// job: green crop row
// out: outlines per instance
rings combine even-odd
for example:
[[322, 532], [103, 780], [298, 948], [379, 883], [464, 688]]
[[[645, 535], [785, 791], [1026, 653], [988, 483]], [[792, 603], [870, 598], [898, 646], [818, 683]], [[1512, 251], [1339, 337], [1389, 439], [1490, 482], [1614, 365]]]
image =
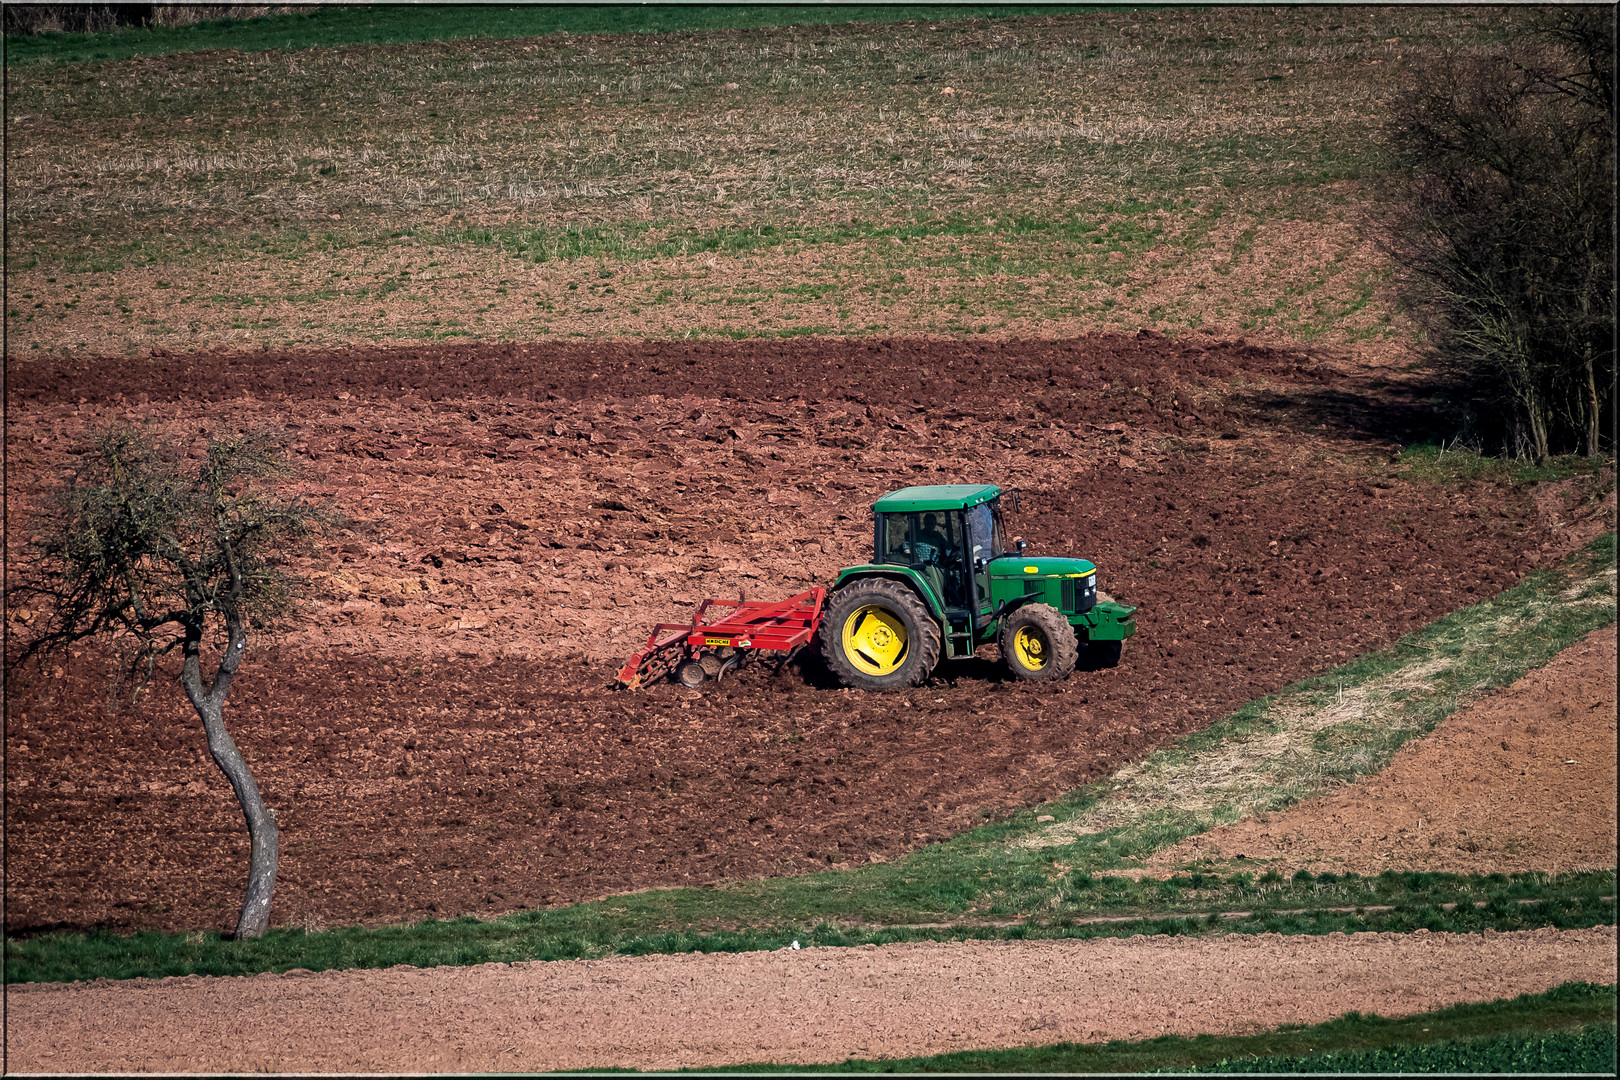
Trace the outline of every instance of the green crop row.
[[[1291, 1072], [1381, 1073], [1388, 1072], [1613, 1072], [1615, 1049], [1615, 987], [1573, 983], [1510, 1000], [1465, 1004], [1396, 1019], [1352, 1013], [1318, 1025], [1289, 1025], [1255, 1035], [1187, 1037], [1172, 1035], [1141, 1041], [1115, 1040], [1098, 1044], [1068, 1043], [1004, 1050], [975, 1050], [935, 1056], [876, 1061], [854, 1060], [815, 1066], [817, 1072], [858, 1073], [958, 1073]], [[757, 1064], [705, 1071], [757, 1073], [803, 1071], [803, 1067]]]
[[1310, 1055], [1229, 1059], [1191, 1070], [1200, 1073], [1581, 1073], [1602, 1074], [1615, 1069], [1616, 1045], [1616, 1024], [1611, 1020], [1572, 1030], [1528, 1034], [1516, 1032], [1481, 1038], [1385, 1047], [1373, 1050], [1334, 1050]]

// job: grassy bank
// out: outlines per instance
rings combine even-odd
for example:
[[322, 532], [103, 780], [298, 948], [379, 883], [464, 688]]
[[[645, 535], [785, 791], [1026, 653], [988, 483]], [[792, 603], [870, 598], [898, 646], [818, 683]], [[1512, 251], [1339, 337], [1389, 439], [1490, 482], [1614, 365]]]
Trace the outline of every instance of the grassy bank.
[[[490, 920], [465, 917], [375, 929], [345, 928], [317, 932], [278, 927], [259, 940], [232, 941], [215, 932], [175, 934], [50, 933], [8, 942], [6, 979], [10, 983], [195, 975], [231, 976], [302, 969], [310, 971], [580, 959], [689, 952], [730, 953], [800, 947], [847, 947], [921, 941], [1098, 939], [1160, 934], [1192, 937], [1248, 933], [1310, 934], [1416, 931], [1466, 933], [1607, 925], [1616, 922], [1614, 874], [1606, 872], [1556, 876], [1524, 875], [1502, 880], [1444, 875], [1400, 875], [1338, 882], [1329, 907], [1315, 884], [1227, 880], [1130, 893], [1111, 883], [1097, 887], [1094, 897], [1106, 916], [1083, 915], [1091, 885], [1082, 885], [1069, 914], [999, 922], [958, 921], [928, 925], [858, 924], [832, 916], [771, 921], [730, 895], [702, 890], [654, 892], [550, 911], [525, 912]], [[1349, 896], [1364, 900], [1359, 906], [1338, 903]]]
[[1492, 599], [1455, 612], [1381, 649], [1249, 704], [1228, 717], [1045, 809], [1055, 820], [1014, 840], [1014, 844], [1062, 852], [1063, 861], [1098, 869], [1133, 867], [1152, 853], [1210, 828], [1285, 807], [1382, 767], [1405, 741], [1427, 732], [1467, 700], [1541, 666], [1574, 641], [1615, 620], [1615, 546], [1612, 532], [1599, 539], [1559, 570], [1537, 572]]
[[261, 941], [227, 942], [212, 934], [49, 934], [9, 943], [7, 977], [12, 981], [275, 970], [450, 964], [639, 953], [777, 948], [792, 942], [833, 945], [973, 937], [1092, 936], [1139, 933], [1328, 932], [1335, 930], [1468, 930], [1591, 925], [1614, 922], [1614, 873], [1512, 875], [1386, 874], [1378, 877], [1178, 874], [1163, 882], [1124, 876], [1155, 851], [1208, 828], [1309, 797], [1329, 784], [1379, 769], [1403, 741], [1428, 730], [1471, 696], [1518, 679], [1597, 627], [1614, 622], [1614, 535], [1608, 534], [1558, 568], [1540, 571], [1490, 600], [1456, 612], [1382, 649], [1261, 700], [1104, 781], [888, 864], [708, 889], [660, 890], [485, 921], [469, 918], [376, 929], [277, 930]]
[[[1136, 1042], [1116, 1040], [1100, 1044], [1069, 1043], [1001, 1051], [969, 1051], [936, 1056], [880, 1061], [853, 1060], [815, 1067], [817, 1072], [883, 1072], [908, 1073], [995, 1072], [1087, 1073], [1130, 1072], [1606, 1072], [1612, 1069], [1615, 1044], [1615, 987], [1575, 983], [1505, 1001], [1462, 1005], [1397, 1019], [1351, 1013], [1322, 1025], [1293, 1025], [1250, 1036], [1168, 1036]], [[705, 1071], [746, 1072], [804, 1071], [804, 1067], [757, 1065]]]

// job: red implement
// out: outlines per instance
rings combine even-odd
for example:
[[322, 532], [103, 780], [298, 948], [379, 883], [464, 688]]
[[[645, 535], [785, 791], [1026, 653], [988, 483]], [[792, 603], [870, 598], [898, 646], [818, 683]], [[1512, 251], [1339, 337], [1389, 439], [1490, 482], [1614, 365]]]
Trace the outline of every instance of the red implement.
[[[656, 678], [676, 672], [685, 662], [704, 663], [707, 656], [720, 657], [705, 664], [717, 674], [737, 665], [733, 658], [748, 650], [773, 650], [788, 654], [811, 641], [818, 627], [825, 598], [825, 588], [818, 587], [788, 599], [776, 602], [706, 599], [699, 604], [689, 624], [663, 623], [655, 625], [644, 647], [629, 658], [616, 677], [624, 688], [634, 689]], [[709, 622], [703, 620], [712, 609], [731, 609], [728, 613]]]

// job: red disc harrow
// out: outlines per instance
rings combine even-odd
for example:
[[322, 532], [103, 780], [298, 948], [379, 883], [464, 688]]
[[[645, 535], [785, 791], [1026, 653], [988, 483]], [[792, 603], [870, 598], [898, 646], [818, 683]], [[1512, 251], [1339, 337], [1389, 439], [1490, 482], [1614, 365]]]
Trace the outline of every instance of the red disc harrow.
[[[630, 690], [656, 679], [675, 673], [685, 685], [696, 686], [711, 678], [719, 678], [742, 664], [749, 653], [758, 649], [782, 652], [781, 665], [812, 639], [819, 624], [827, 590], [818, 587], [788, 599], [774, 602], [751, 601], [740, 595], [737, 600], [704, 599], [697, 607], [689, 624], [661, 623], [654, 627], [644, 647], [629, 658], [617, 675], [617, 683]], [[713, 609], [717, 615], [711, 622], [703, 621]], [[720, 616], [718, 609], [730, 609]]]

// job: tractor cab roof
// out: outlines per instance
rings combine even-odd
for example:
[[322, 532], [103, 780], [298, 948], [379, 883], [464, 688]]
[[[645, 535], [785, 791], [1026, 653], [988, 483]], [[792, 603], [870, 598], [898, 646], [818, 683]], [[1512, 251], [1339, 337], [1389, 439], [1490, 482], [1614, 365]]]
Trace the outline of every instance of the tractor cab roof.
[[906, 487], [882, 496], [873, 505], [874, 512], [879, 514], [918, 511], [966, 509], [994, 499], [1002, 493], [998, 486], [985, 484], [953, 484]]

